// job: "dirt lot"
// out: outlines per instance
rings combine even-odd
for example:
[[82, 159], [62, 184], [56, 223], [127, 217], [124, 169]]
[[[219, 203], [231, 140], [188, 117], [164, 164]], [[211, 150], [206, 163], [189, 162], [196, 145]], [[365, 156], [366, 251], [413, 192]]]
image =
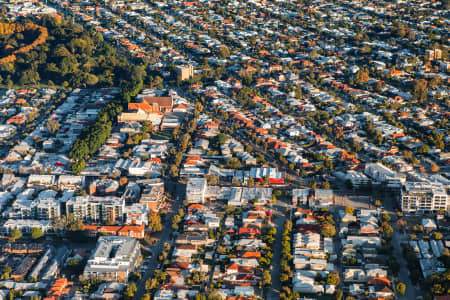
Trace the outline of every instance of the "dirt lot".
[[356, 209], [364, 209], [375, 208], [371, 203], [371, 197], [367, 196], [363, 196], [349, 195], [348, 196], [342, 195], [335, 195], [335, 199], [334, 201], [335, 205], [340, 206], [348, 206], [352, 207]]

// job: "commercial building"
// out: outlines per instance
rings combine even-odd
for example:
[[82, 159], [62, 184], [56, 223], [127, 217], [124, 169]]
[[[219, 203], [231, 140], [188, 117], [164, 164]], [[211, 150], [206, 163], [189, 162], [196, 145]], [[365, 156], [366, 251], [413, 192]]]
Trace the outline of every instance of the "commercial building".
[[96, 279], [104, 281], [110, 281], [127, 282], [129, 274], [135, 270], [141, 254], [139, 243], [136, 239], [130, 237], [116, 236], [103, 236], [98, 239], [97, 245], [87, 263], [82, 276], [85, 279]]
[[187, 184], [186, 189], [186, 200], [190, 203], [204, 203], [207, 186], [207, 180], [204, 178], [190, 178]]
[[402, 211], [411, 213], [436, 211], [443, 210], [448, 211], [448, 199], [449, 197], [447, 193], [444, 185], [440, 183], [420, 182], [406, 182], [402, 190], [401, 195], [401, 205]]
[[269, 181], [269, 183], [277, 183], [279, 184], [284, 183], [284, 174], [276, 169], [277, 168], [251, 168], [250, 173], [250, 177], [259, 182], [263, 181], [264, 178], [267, 177]]

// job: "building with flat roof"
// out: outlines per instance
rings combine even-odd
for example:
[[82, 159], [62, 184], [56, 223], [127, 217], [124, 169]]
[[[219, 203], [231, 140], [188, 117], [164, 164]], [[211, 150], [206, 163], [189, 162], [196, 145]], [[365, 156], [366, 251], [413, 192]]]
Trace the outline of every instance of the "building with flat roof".
[[145, 204], [139, 203], [135, 203], [130, 206], [126, 206], [124, 212], [126, 216], [126, 224], [133, 225], [148, 225], [149, 209], [147, 205]]
[[97, 245], [87, 263], [82, 276], [85, 279], [96, 279], [104, 281], [108, 281], [127, 282], [129, 274], [136, 269], [140, 255], [141, 255], [139, 243], [136, 239], [130, 237], [118, 236], [103, 236], [98, 239]]
[[321, 208], [326, 208], [334, 204], [334, 195], [333, 190], [323, 189], [315, 189], [313, 195], [313, 197], [310, 197], [309, 202], [309, 206], [316, 209]]
[[30, 187], [41, 186], [45, 187], [56, 186], [57, 184], [56, 177], [55, 175], [35, 174], [31, 174], [28, 178], [27, 186]]
[[58, 187], [62, 189], [81, 189], [84, 187], [85, 181], [85, 177], [83, 176], [69, 175], [60, 175], [58, 179]]
[[207, 180], [204, 178], [190, 178], [187, 184], [186, 189], [186, 200], [190, 203], [204, 203], [207, 186]]
[[448, 211], [448, 201], [449, 197], [443, 184], [435, 182], [406, 182], [401, 192], [401, 199], [400, 197], [402, 211], [412, 213], [427, 212], [443, 210]]
[[109, 221], [122, 223], [125, 206], [125, 199], [111, 196], [107, 197], [81, 196], [77, 196], [68, 200], [66, 204], [66, 214], [73, 214], [77, 218], [90, 222], [104, 222]]
[[269, 183], [275, 183], [280, 184], [284, 183], [284, 176], [283, 172], [278, 171], [276, 168], [256, 168], [256, 167], [250, 169], [250, 176], [254, 179], [259, 182], [263, 181], [264, 177], [268, 177]]
[[371, 178], [373, 180], [377, 182], [383, 183], [392, 188], [399, 188], [406, 179], [406, 176], [395, 172], [389, 168], [379, 163], [370, 163], [365, 165], [364, 174]]
[[178, 80], [182, 81], [187, 80], [193, 77], [194, 75], [194, 67], [191, 65], [186, 65], [184, 66], [178, 66], [177, 69], [177, 76]]
[[295, 205], [304, 205], [308, 204], [308, 200], [310, 192], [310, 189], [293, 189], [291, 193], [292, 199], [292, 204]]
[[9, 234], [14, 228], [18, 229], [23, 233], [30, 233], [32, 228], [39, 228], [41, 229], [43, 233], [53, 230], [52, 220], [43, 220], [21, 219], [9, 219], [3, 224], [2, 229], [2, 231]]
[[141, 197], [139, 203], [144, 204], [146, 204], [149, 210], [157, 210], [164, 198], [164, 186], [159, 185], [151, 186], [149, 185], [144, 188], [141, 194]]

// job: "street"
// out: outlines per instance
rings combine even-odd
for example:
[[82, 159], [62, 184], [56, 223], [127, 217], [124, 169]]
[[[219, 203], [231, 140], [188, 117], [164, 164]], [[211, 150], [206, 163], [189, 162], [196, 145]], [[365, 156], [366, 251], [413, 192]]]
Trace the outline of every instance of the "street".
[[165, 223], [163, 224], [163, 228], [162, 233], [158, 242], [156, 246], [153, 246], [152, 251], [153, 255], [151, 257], [149, 261], [149, 267], [142, 277], [142, 278], [137, 286], [137, 291], [136, 291], [133, 299], [140, 300], [146, 292], [145, 286], [148, 279], [152, 278], [158, 264], [158, 256], [162, 251], [164, 247], [164, 243], [169, 241], [172, 231], [172, 218], [174, 214], [176, 214], [184, 198], [185, 189], [183, 184], [176, 183], [176, 191], [174, 195], [175, 201], [173, 206], [170, 212], [166, 217]]
[[281, 275], [280, 271], [281, 259], [281, 243], [283, 226], [286, 219], [285, 214], [284, 216], [285, 210], [285, 206], [281, 206], [277, 204], [273, 207], [281, 214], [274, 214], [274, 221], [277, 230], [276, 235], [275, 244], [273, 250], [273, 256], [271, 264], [272, 268], [271, 273], [272, 285], [269, 290], [267, 294], [267, 299], [272, 300], [279, 299], [279, 295], [281, 287], [280, 275]]
[[[396, 259], [400, 266], [400, 270], [398, 276], [399, 280], [406, 285], [406, 290], [405, 295], [397, 295], [398, 299], [403, 300], [408, 300], [415, 299], [418, 295], [414, 286], [411, 281], [409, 277], [409, 272], [406, 261], [403, 254], [401, 243], [406, 238], [408, 241], [408, 236], [400, 233], [399, 229], [394, 222], [390, 225], [393, 227], [394, 231], [391, 242], [393, 247], [393, 255]], [[386, 199], [386, 196], [384, 200], [385, 211], [391, 216], [391, 220], [395, 220], [397, 217], [395, 212], [393, 208], [393, 199]]]

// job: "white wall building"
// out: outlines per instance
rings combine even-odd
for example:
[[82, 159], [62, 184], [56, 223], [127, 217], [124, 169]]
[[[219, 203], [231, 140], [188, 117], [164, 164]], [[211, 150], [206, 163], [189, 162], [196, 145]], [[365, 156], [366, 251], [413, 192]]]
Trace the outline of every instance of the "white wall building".
[[83, 273], [83, 279], [97, 279], [107, 281], [112, 281], [127, 282], [129, 274], [135, 270], [139, 260], [140, 252], [140, 247], [139, 242], [135, 239], [130, 237], [116, 236], [103, 236], [98, 239], [97, 245], [87, 263]]
[[401, 205], [402, 211], [412, 213], [421, 212], [438, 211], [442, 209], [448, 212], [448, 199], [449, 197], [443, 184], [435, 182], [434, 183], [426, 182], [406, 182], [404, 187], [401, 193]]
[[190, 203], [204, 203], [207, 186], [207, 182], [205, 178], [190, 178], [187, 184], [186, 189], [186, 200]]

